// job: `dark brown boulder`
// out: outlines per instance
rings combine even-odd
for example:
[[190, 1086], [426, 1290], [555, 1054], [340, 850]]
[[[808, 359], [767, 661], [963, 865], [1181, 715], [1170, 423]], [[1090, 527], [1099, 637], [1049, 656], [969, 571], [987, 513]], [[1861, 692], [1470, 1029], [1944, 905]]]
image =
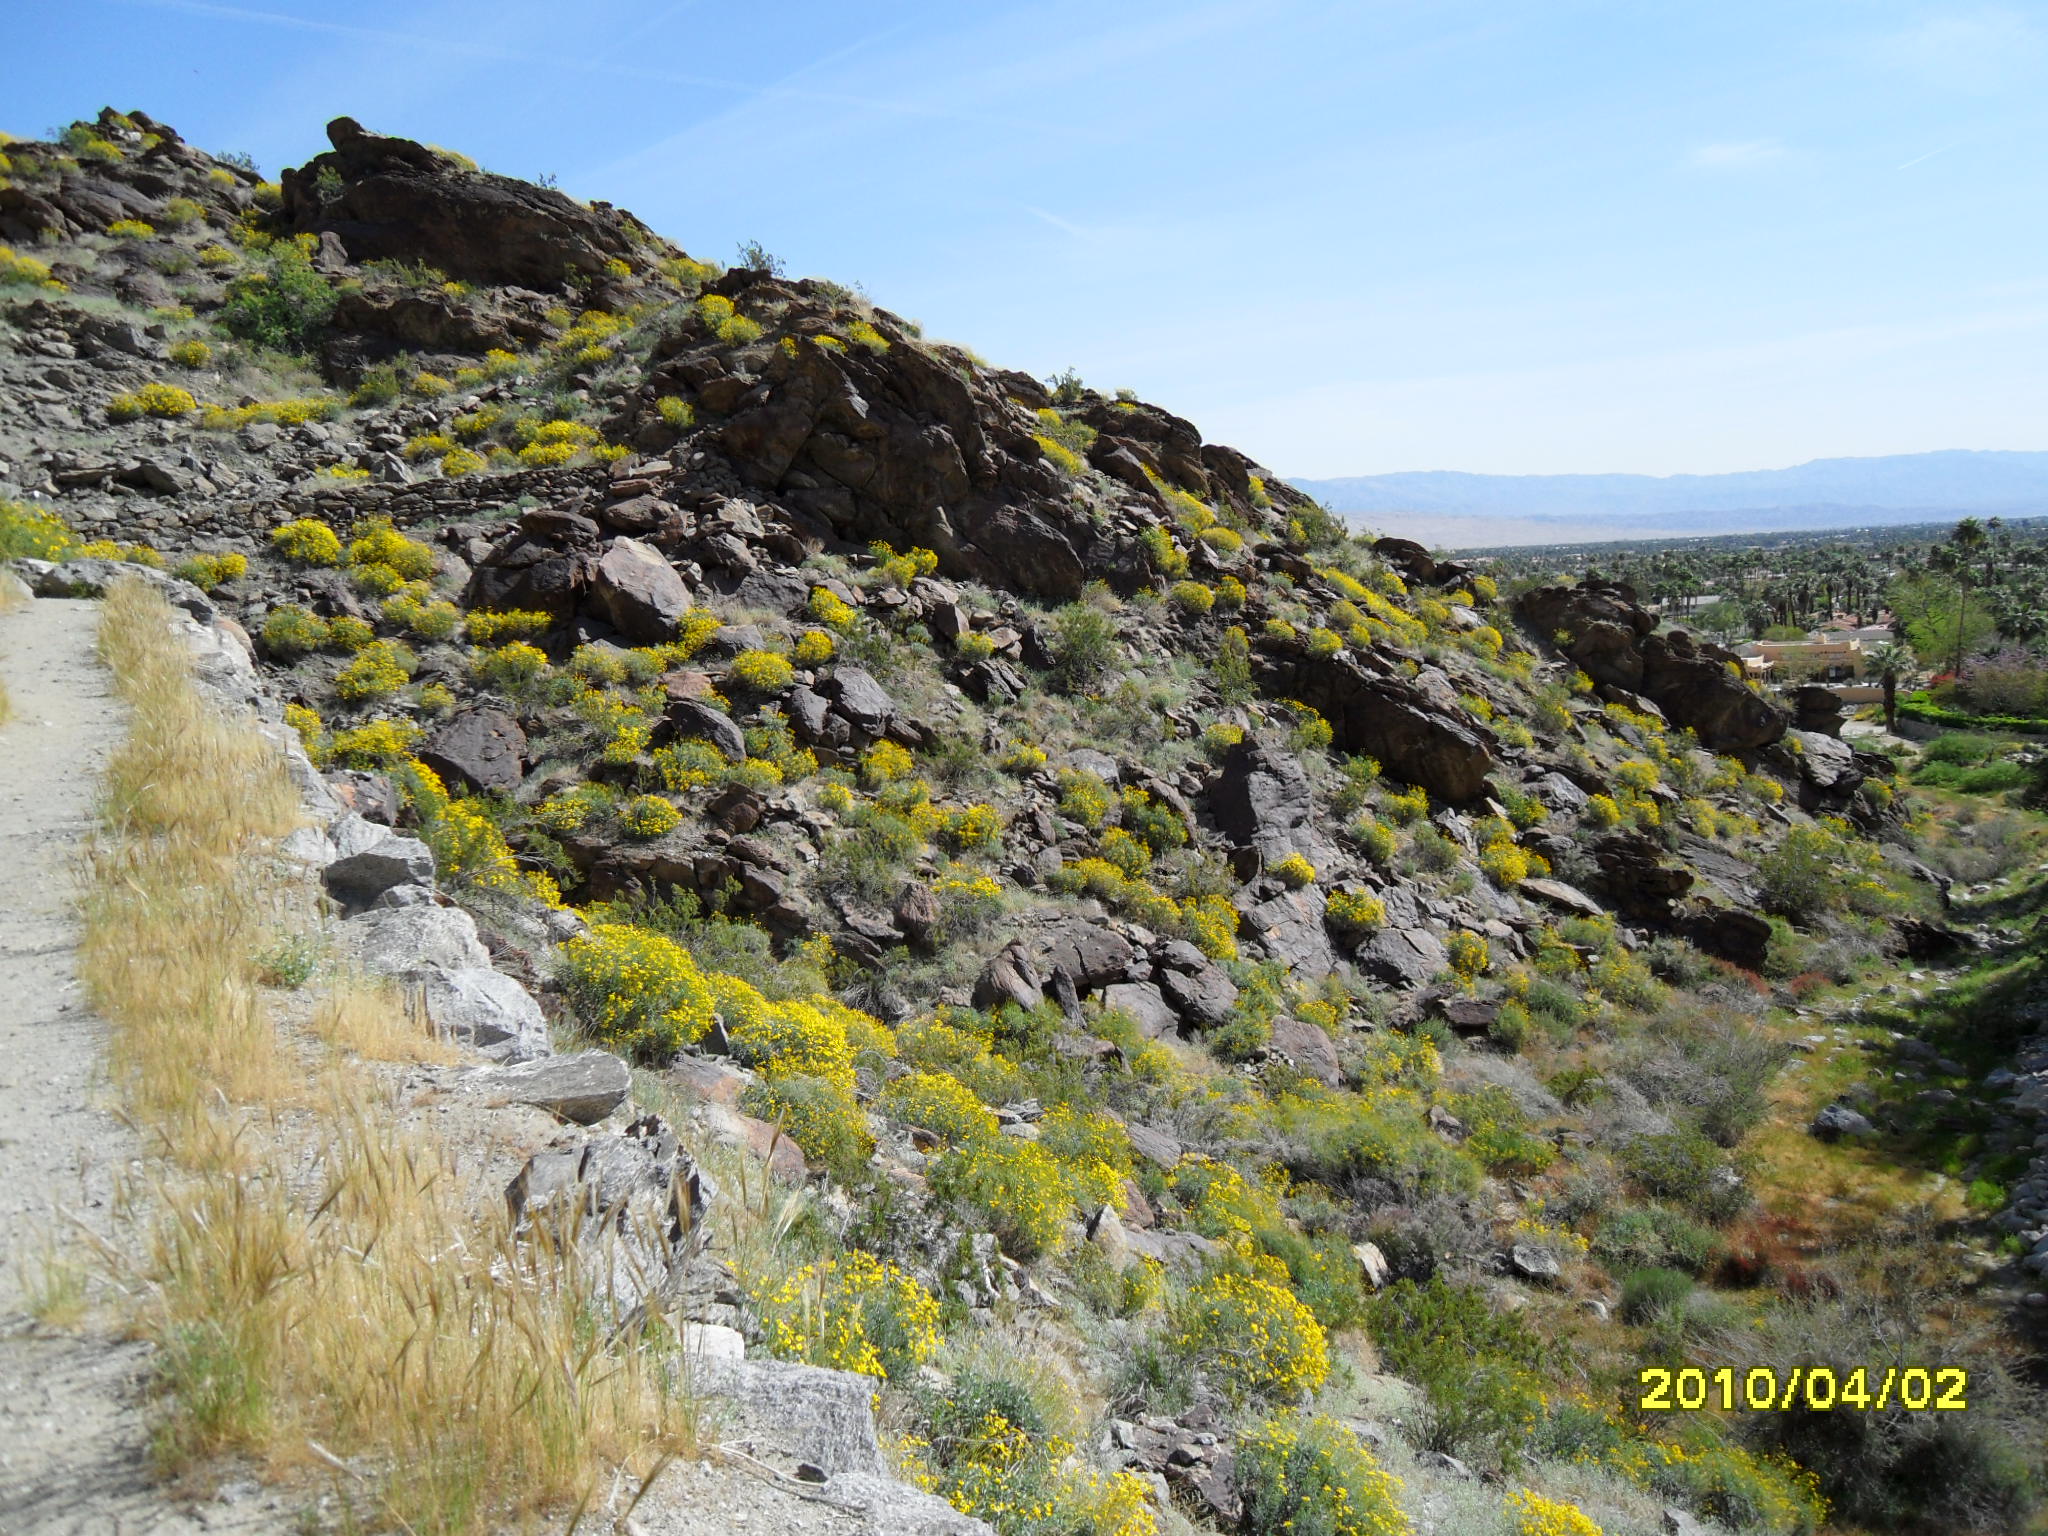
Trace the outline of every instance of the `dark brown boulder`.
[[527, 610], [543, 612], [564, 625], [574, 617], [579, 597], [588, 583], [588, 558], [522, 532], [503, 539], [474, 570], [465, 588], [463, 607], [497, 611]]
[[1520, 599], [1517, 610], [1539, 635], [1557, 646], [1597, 684], [1642, 695], [1655, 704], [1672, 723], [1692, 729], [1706, 748], [1724, 752], [1754, 752], [1782, 737], [1788, 716], [1752, 691], [1741, 677], [1738, 659], [1725, 649], [1699, 642], [1686, 632], [1657, 635], [1655, 617], [1636, 604], [1634, 590], [1623, 584], [1585, 580], [1576, 585], [1535, 588]]
[[1769, 922], [1757, 914], [1732, 908], [1696, 903], [1693, 910], [1684, 915], [1678, 925], [1679, 932], [1701, 951], [1753, 972], [1760, 972], [1764, 965], [1772, 932]]
[[355, 263], [384, 259], [426, 263], [460, 280], [558, 290], [569, 273], [602, 276], [607, 259], [627, 259], [653, 239], [634, 219], [601, 202], [585, 207], [560, 192], [473, 169], [414, 141], [371, 134], [346, 116], [327, 124], [332, 150], [281, 174], [284, 219], [293, 233], [335, 233]]
[[1371, 672], [1354, 651], [1327, 658], [1312, 658], [1296, 647], [1263, 645], [1257, 657], [1263, 690], [1270, 696], [1296, 699], [1317, 710], [1331, 725], [1335, 745], [1340, 751], [1373, 755], [1394, 778], [1424, 786], [1434, 798], [1457, 802], [1473, 800], [1487, 792], [1487, 776], [1496, 768], [1491, 734], [1477, 722], [1439, 707], [1408, 679]]
[[1619, 911], [1636, 920], [1667, 926], [1671, 923], [1671, 903], [1690, 889], [1695, 880], [1691, 872], [1662, 863], [1663, 846], [1647, 836], [1632, 831], [1618, 831], [1601, 838], [1589, 850], [1600, 875], [1596, 888]]
[[1274, 743], [1250, 735], [1229, 749], [1208, 791], [1212, 815], [1217, 827], [1234, 846], [1256, 850], [1268, 863], [1277, 863], [1295, 851], [1294, 836], [1314, 815], [1314, 799], [1305, 769], [1297, 755]]
[[418, 752], [419, 760], [439, 774], [452, 790], [474, 792], [515, 789], [521, 781], [528, 743], [517, 721], [499, 709], [479, 708], [454, 715], [432, 732]]

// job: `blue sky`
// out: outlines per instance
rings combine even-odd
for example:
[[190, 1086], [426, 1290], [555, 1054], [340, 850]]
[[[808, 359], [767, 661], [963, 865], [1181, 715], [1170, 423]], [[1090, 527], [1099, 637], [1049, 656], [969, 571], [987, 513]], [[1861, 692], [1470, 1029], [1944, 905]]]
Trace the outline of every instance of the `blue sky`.
[[729, 260], [738, 241], [758, 238], [797, 272], [859, 282], [881, 303], [1001, 364], [1135, 389], [1288, 475], [1400, 470], [1706, 472], [1943, 447], [2048, 449], [2048, 6], [1915, 5], [1884, 0], [1375, 0], [1186, 4], [620, 0], [360, 0], [346, 7], [295, 0], [67, 0], [14, 16], [0, 128], [31, 135], [109, 103], [151, 111], [203, 147], [252, 152], [270, 175], [319, 151], [331, 115], [465, 150], [490, 167], [626, 206], [694, 253]]

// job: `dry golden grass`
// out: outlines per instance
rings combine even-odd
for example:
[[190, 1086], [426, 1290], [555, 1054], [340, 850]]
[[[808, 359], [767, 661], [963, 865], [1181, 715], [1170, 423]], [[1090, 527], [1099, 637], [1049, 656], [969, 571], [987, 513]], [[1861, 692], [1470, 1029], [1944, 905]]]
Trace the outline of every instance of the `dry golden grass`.
[[310, 1022], [314, 1033], [329, 1044], [369, 1061], [394, 1062], [449, 1063], [459, 1059], [459, 1052], [435, 1036], [417, 996], [382, 978], [347, 972], [334, 980], [315, 1002]]
[[639, 1468], [693, 1445], [692, 1406], [682, 1352], [659, 1324], [619, 1332], [593, 1266], [556, 1233], [514, 1233], [496, 1190], [479, 1191], [447, 1144], [402, 1127], [368, 1060], [423, 1060], [447, 1053], [386, 990], [344, 975], [314, 1004], [314, 1031], [338, 1051], [296, 1050], [268, 1014], [253, 957], [278, 909], [267, 852], [298, 814], [281, 760], [250, 725], [216, 714], [195, 687], [164, 603], [136, 585], [108, 597], [101, 648], [134, 712], [131, 736], [108, 769], [104, 832], [92, 858], [81, 966], [95, 1003], [114, 1027], [116, 1072], [134, 1118], [168, 1157], [149, 1185], [154, 1234], [128, 1289], [150, 1299], [137, 1328], [156, 1342], [162, 1414], [153, 1440], [162, 1471], [194, 1474], [223, 1452], [253, 1455], [284, 1476], [316, 1464], [378, 1526], [451, 1535], [586, 1498], [609, 1467]]

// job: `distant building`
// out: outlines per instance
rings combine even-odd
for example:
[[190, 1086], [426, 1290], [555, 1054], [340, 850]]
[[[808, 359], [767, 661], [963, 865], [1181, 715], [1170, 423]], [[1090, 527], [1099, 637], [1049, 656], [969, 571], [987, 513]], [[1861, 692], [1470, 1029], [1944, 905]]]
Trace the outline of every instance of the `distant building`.
[[1870, 651], [1892, 637], [1888, 629], [1871, 628], [1844, 632], [1817, 631], [1798, 641], [1752, 641], [1736, 648], [1748, 675], [1783, 683], [1813, 682], [1827, 684], [1859, 682], [1869, 673]]

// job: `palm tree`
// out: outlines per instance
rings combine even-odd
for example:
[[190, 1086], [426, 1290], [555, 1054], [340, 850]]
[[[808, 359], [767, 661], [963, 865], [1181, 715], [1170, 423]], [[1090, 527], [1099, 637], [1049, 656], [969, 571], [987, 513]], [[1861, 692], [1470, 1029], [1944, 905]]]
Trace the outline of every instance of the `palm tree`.
[[1883, 705], [1887, 732], [1896, 732], [1896, 696], [1899, 676], [1913, 666], [1913, 656], [1909, 647], [1896, 641], [1888, 641], [1873, 647], [1866, 655], [1866, 666], [1879, 675], [1883, 689]]

